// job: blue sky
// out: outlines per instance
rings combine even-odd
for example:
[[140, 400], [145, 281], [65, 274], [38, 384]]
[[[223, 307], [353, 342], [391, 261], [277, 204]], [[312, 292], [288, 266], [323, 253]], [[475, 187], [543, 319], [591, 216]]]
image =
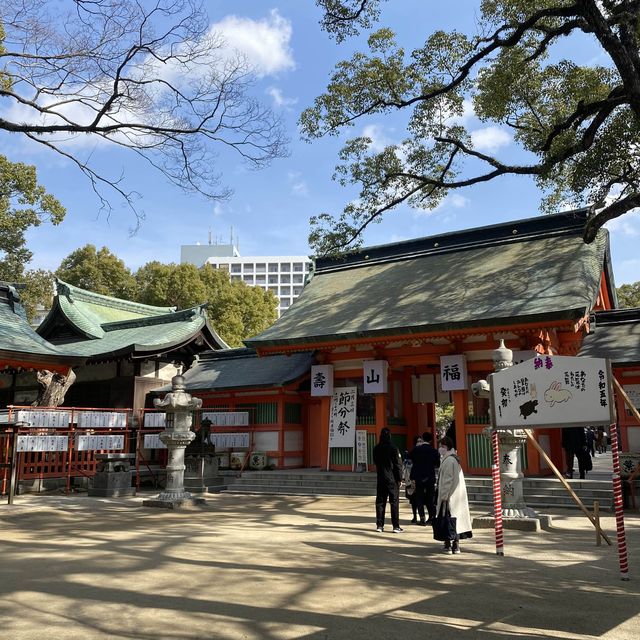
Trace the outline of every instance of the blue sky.
[[[290, 141], [289, 156], [260, 171], [249, 170], [228, 155], [220, 155], [221, 180], [235, 192], [227, 202], [211, 203], [200, 197], [186, 195], [128, 153], [88, 143], [81, 153], [90, 154], [93, 162], [116, 177], [123, 171], [128, 184], [142, 194], [138, 205], [147, 217], [135, 236], [128, 233], [135, 223], [131, 213], [116, 202], [110, 218], [98, 215], [99, 206], [87, 180], [68, 162], [15, 136], [2, 135], [3, 152], [12, 160], [36, 164], [40, 180], [69, 210], [65, 221], [57, 227], [45, 225], [28, 233], [29, 248], [35, 253], [31, 267], [54, 269], [73, 250], [88, 243], [107, 247], [134, 269], [151, 260], [179, 261], [180, 244], [206, 243], [209, 231], [222, 242], [227, 242], [232, 227], [243, 255], [307, 254], [308, 217], [321, 212], [338, 213], [357, 192], [340, 187], [331, 177], [343, 139], [323, 139], [310, 144], [299, 140], [297, 117], [324, 89], [335, 63], [364, 48], [362, 37], [338, 45], [318, 28], [319, 10], [312, 0], [206, 0], [210, 19], [226, 38], [228, 45], [243, 51], [257, 71], [254, 93], [281, 114]], [[538, 215], [540, 193], [529, 178], [508, 177], [451, 194], [434, 212], [412, 211], [405, 207], [388, 214], [384, 222], [367, 230], [365, 244], [377, 244]], [[394, 29], [407, 51], [420, 46], [431, 32], [438, 29], [472, 30], [477, 15], [470, 0], [450, 0], [445, 3], [420, 0], [394, 0], [383, 5], [383, 24]], [[610, 223], [612, 251], [616, 284], [640, 280], [640, 261], [636, 248], [640, 235], [640, 218], [636, 212]], [[470, 111], [465, 118], [477, 147], [508, 160], [519, 152], [509, 133], [478, 121]], [[377, 145], [403, 138], [400, 118], [375, 117], [354, 127], [353, 134], [368, 133]], [[596, 47], [586, 39], [569, 42], [570, 55], [579, 62], [601, 61]]]

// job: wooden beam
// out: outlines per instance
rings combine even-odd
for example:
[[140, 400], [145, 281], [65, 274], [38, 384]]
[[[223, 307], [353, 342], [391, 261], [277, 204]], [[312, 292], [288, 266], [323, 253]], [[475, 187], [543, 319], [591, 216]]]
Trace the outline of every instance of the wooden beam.
[[569, 494], [576, 503], [591, 522], [609, 546], [611, 546], [611, 542], [605, 533], [601, 529], [597, 520], [584, 505], [580, 499], [567, 482], [566, 480], [542, 448], [534, 437], [530, 429], [524, 429], [525, 433], [542, 458], [546, 461], [554, 473], [559, 479]]

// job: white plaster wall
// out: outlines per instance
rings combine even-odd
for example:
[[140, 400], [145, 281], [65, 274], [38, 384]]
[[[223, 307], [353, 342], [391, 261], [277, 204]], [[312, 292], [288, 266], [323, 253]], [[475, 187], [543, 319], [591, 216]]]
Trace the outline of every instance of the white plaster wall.
[[291, 457], [289, 458], [284, 458], [284, 466], [287, 467], [297, 466], [298, 467], [303, 465], [303, 458], [301, 457]]
[[627, 431], [628, 436], [629, 452], [640, 452], [640, 427], [629, 427]]
[[284, 436], [284, 451], [299, 451], [303, 450], [303, 434], [302, 429], [298, 431], [285, 431]]
[[161, 363], [159, 370], [159, 378], [167, 380], [170, 380], [179, 373], [180, 369], [172, 363]]
[[253, 441], [254, 443], [253, 449], [256, 451], [278, 451], [278, 432], [264, 431], [254, 433]]

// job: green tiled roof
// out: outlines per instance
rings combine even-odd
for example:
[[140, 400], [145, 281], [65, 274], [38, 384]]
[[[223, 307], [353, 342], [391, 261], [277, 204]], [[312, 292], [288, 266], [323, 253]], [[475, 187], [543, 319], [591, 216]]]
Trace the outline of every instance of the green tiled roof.
[[99, 338], [103, 337], [102, 324], [166, 314], [176, 311], [176, 307], [159, 307], [140, 304], [91, 292], [74, 286], [57, 279], [56, 284], [57, 293], [56, 300], [59, 310], [69, 323], [81, 333], [88, 337]]
[[73, 349], [60, 348], [50, 343], [35, 332], [29, 324], [15, 288], [5, 283], [0, 283], [0, 354], [4, 357], [18, 360], [23, 359], [33, 362], [56, 363], [62, 365], [66, 363], [70, 366], [83, 362], [84, 358]]
[[608, 233], [602, 229], [593, 243], [585, 246], [581, 235], [586, 211], [535, 218], [361, 250], [342, 259], [317, 260], [316, 273], [301, 295], [273, 326], [245, 343], [251, 347], [281, 346], [423, 332], [442, 332], [458, 329], [568, 318], [577, 319], [590, 311], [596, 301], [603, 267], [608, 274], [610, 290], [614, 291], [608, 255]]
[[[255, 350], [239, 348], [205, 352], [199, 355], [197, 363], [183, 375], [189, 392], [200, 390], [213, 391], [222, 391], [227, 389], [279, 387], [292, 383], [308, 373], [313, 362], [313, 354], [309, 352], [298, 353], [291, 356], [278, 355], [274, 356], [257, 357]], [[153, 391], [155, 393], [166, 393], [171, 389], [170, 385]]]
[[640, 365], [640, 308], [624, 309], [596, 312], [594, 316], [596, 321], [591, 323], [591, 332], [585, 336], [578, 355], [588, 357], [609, 358], [613, 365], [623, 366], [630, 365]]
[[[139, 354], [144, 352], [155, 353], [174, 348], [190, 341], [206, 326], [206, 310], [201, 306], [179, 312], [148, 318], [106, 324], [102, 326], [103, 332], [103, 337], [96, 339], [83, 339], [65, 343], [65, 347], [89, 357], [109, 355], [118, 355], [128, 351], [132, 351]], [[227, 345], [215, 335], [219, 342], [218, 346]]]
[[206, 304], [189, 309], [178, 311], [173, 307], [156, 307], [96, 294], [57, 280], [57, 292], [52, 309], [38, 328], [38, 333], [58, 344], [64, 343], [64, 348], [91, 358], [116, 356], [131, 353], [139, 355], [161, 353], [179, 348], [197, 339], [203, 339], [198, 344], [198, 348], [227, 348], [226, 344], [211, 327], [206, 316]]

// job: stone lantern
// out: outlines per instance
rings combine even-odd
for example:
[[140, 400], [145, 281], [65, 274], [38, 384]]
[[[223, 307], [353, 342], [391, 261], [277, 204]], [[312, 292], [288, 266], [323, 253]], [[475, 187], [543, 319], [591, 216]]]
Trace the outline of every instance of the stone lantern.
[[[512, 518], [537, 518], [537, 513], [526, 505], [523, 493], [523, 475], [521, 467], [521, 447], [527, 440], [526, 433], [520, 429], [498, 429], [503, 517]], [[501, 338], [498, 348], [493, 351], [492, 357], [495, 371], [498, 372], [513, 365], [513, 352], [505, 346], [504, 342]]]
[[165, 409], [166, 414], [165, 431], [159, 435], [160, 440], [164, 443], [168, 451], [168, 460], [166, 468], [166, 487], [157, 497], [144, 501], [143, 506], [158, 507], [172, 509], [204, 502], [202, 499], [194, 499], [190, 493], [184, 489], [185, 455], [185, 448], [195, 437], [195, 433], [190, 429], [192, 424], [192, 411], [202, 408], [202, 400], [191, 396], [185, 390], [185, 382], [183, 376], [179, 375], [172, 378], [172, 391], [166, 394], [164, 399], [154, 399], [154, 406], [161, 409]]

